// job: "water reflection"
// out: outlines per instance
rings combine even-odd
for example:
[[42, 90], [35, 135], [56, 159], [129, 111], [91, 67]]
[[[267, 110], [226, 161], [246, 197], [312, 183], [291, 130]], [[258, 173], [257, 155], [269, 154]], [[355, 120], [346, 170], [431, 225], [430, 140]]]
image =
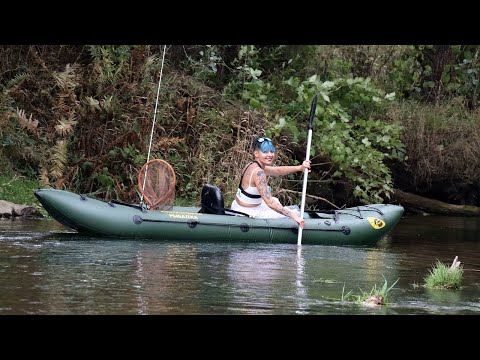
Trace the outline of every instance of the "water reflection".
[[[0, 314], [376, 314], [461, 314], [480, 313], [480, 241], [476, 238], [479, 225], [479, 220], [443, 218], [438, 222], [432, 217], [407, 217], [402, 219], [397, 229], [375, 247], [370, 247], [269, 244], [162, 242], [90, 238], [67, 231], [56, 222], [38, 221], [32, 223], [0, 222]], [[426, 290], [423, 285], [423, 280], [436, 260], [450, 263], [457, 254], [465, 267], [464, 278], [459, 291]], [[341, 301], [342, 292], [369, 292], [375, 286], [391, 285], [400, 279], [389, 295], [391, 302], [387, 307], [367, 308], [352, 302]]]
[[447, 306], [449, 307], [458, 305], [462, 302], [461, 292], [457, 291], [451, 291], [443, 289], [426, 289], [426, 293], [429, 298], [429, 301], [435, 303], [440, 306]]
[[163, 247], [158, 244], [144, 244], [136, 256], [135, 272], [139, 289], [137, 302], [142, 313], [209, 313], [258, 314], [303, 313], [308, 311], [308, 288], [303, 284], [305, 261], [301, 252], [294, 246], [263, 245], [265, 246], [230, 244], [225, 245], [211, 244], [173, 244]]
[[345, 292], [352, 290], [354, 294], [359, 294], [364, 291], [368, 292], [372, 289], [374, 285], [382, 286], [386, 278], [391, 285], [398, 277], [396, 270], [397, 258], [395, 255], [373, 248], [335, 247], [321, 247], [314, 253], [310, 254], [307, 258], [307, 271], [308, 275], [318, 286], [309, 289], [313, 292], [309, 295], [314, 298], [325, 297], [333, 299], [341, 299], [343, 285], [345, 288]]
[[155, 247], [147, 243], [139, 242], [140, 249], [136, 251], [134, 264], [135, 274], [134, 283], [139, 314], [184, 313], [197, 313], [202, 311], [194, 304], [202, 291], [202, 282], [198, 281], [201, 271], [198, 260], [198, 248], [190, 245], [170, 244]]
[[38, 286], [42, 292], [43, 306], [42, 312], [64, 314], [86, 314], [107, 313], [114, 314], [125, 313], [129, 314], [134, 313], [129, 305], [135, 297], [136, 288], [133, 286], [132, 255], [130, 244], [120, 243], [113, 250], [109, 244], [102, 241], [90, 239], [83, 243], [78, 241], [62, 242], [60, 246], [49, 250], [45, 249], [39, 255], [44, 275], [38, 279]]
[[296, 268], [296, 291], [297, 307], [296, 314], [306, 314], [308, 309], [307, 292], [306, 286], [304, 284], [305, 262], [302, 251], [303, 247], [298, 245], [297, 249]]
[[232, 285], [231, 297], [235, 308], [245, 313], [264, 314], [284, 312], [291, 312], [291, 305], [287, 299], [296, 299], [296, 291], [297, 260], [291, 246], [286, 252], [285, 247], [275, 248], [270, 246], [259, 248], [251, 247], [230, 252], [227, 267], [228, 277]]

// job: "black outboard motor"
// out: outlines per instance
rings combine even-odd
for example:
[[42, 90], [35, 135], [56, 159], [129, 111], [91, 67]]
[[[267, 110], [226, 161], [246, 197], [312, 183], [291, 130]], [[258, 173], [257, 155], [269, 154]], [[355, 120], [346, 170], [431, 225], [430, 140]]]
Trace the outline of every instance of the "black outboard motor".
[[209, 184], [205, 184], [202, 189], [201, 196], [201, 206], [200, 213], [214, 214], [225, 215], [224, 201], [222, 193], [220, 189], [216, 186]]

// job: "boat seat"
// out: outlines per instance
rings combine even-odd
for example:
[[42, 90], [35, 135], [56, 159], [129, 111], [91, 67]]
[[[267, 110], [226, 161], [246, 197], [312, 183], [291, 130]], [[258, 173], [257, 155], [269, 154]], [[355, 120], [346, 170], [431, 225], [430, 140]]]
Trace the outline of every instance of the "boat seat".
[[202, 189], [201, 196], [201, 209], [198, 211], [201, 213], [236, 216], [245, 216], [249, 217], [249, 215], [241, 212], [232, 210], [228, 208], [225, 208], [223, 195], [221, 191], [217, 186], [209, 184], [205, 184]]

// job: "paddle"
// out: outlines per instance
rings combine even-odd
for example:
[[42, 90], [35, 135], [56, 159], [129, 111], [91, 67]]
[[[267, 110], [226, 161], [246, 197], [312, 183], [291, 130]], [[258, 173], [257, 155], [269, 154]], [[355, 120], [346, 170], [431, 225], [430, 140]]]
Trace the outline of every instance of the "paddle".
[[[309, 161], [310, 155], [311, 142], [313, 130], [313, 122], [318, 98], [318, 94], [316, 94], [312, 101], [310, 115], [308, 130], [307, 137], [307, 144], [306, 155], [305, 160]], [[307, 187], [308, 169], [304, 169], [304, 174], [301, 205], [300, 217], [303, 219], [305, 204], [306, 191]], [[297, 245], [301, 246], [302, 234], [303, 229], [299, 226], [298, 232]]]

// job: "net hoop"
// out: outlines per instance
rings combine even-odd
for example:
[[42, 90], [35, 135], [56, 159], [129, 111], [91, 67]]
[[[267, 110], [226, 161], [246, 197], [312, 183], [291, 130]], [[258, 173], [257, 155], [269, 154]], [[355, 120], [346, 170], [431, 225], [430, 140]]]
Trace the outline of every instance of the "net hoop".
[[[171, 199], [173, 194], [174, 194], [176, 182], [176, 177], [175, 172], [173, 168], [169, 163], [164, 160], [158, 159], [154, 159], [149, 161], [143, 165], [139, 172], [138, 179], [138, 186], [145, 201], [150, 207], [150, 208], [154, 208], [160, 204], [164, 205], [163, 204], [166, 200]], [[160, 163], [164, 166], [171, 177], [172, 186], [169, 187], [169, 190], [158, 199], [153, 199], [149, 194], [145, 194], [144, 189], [146, 177], [148, 176], [148, 167], [156, 163]]]

